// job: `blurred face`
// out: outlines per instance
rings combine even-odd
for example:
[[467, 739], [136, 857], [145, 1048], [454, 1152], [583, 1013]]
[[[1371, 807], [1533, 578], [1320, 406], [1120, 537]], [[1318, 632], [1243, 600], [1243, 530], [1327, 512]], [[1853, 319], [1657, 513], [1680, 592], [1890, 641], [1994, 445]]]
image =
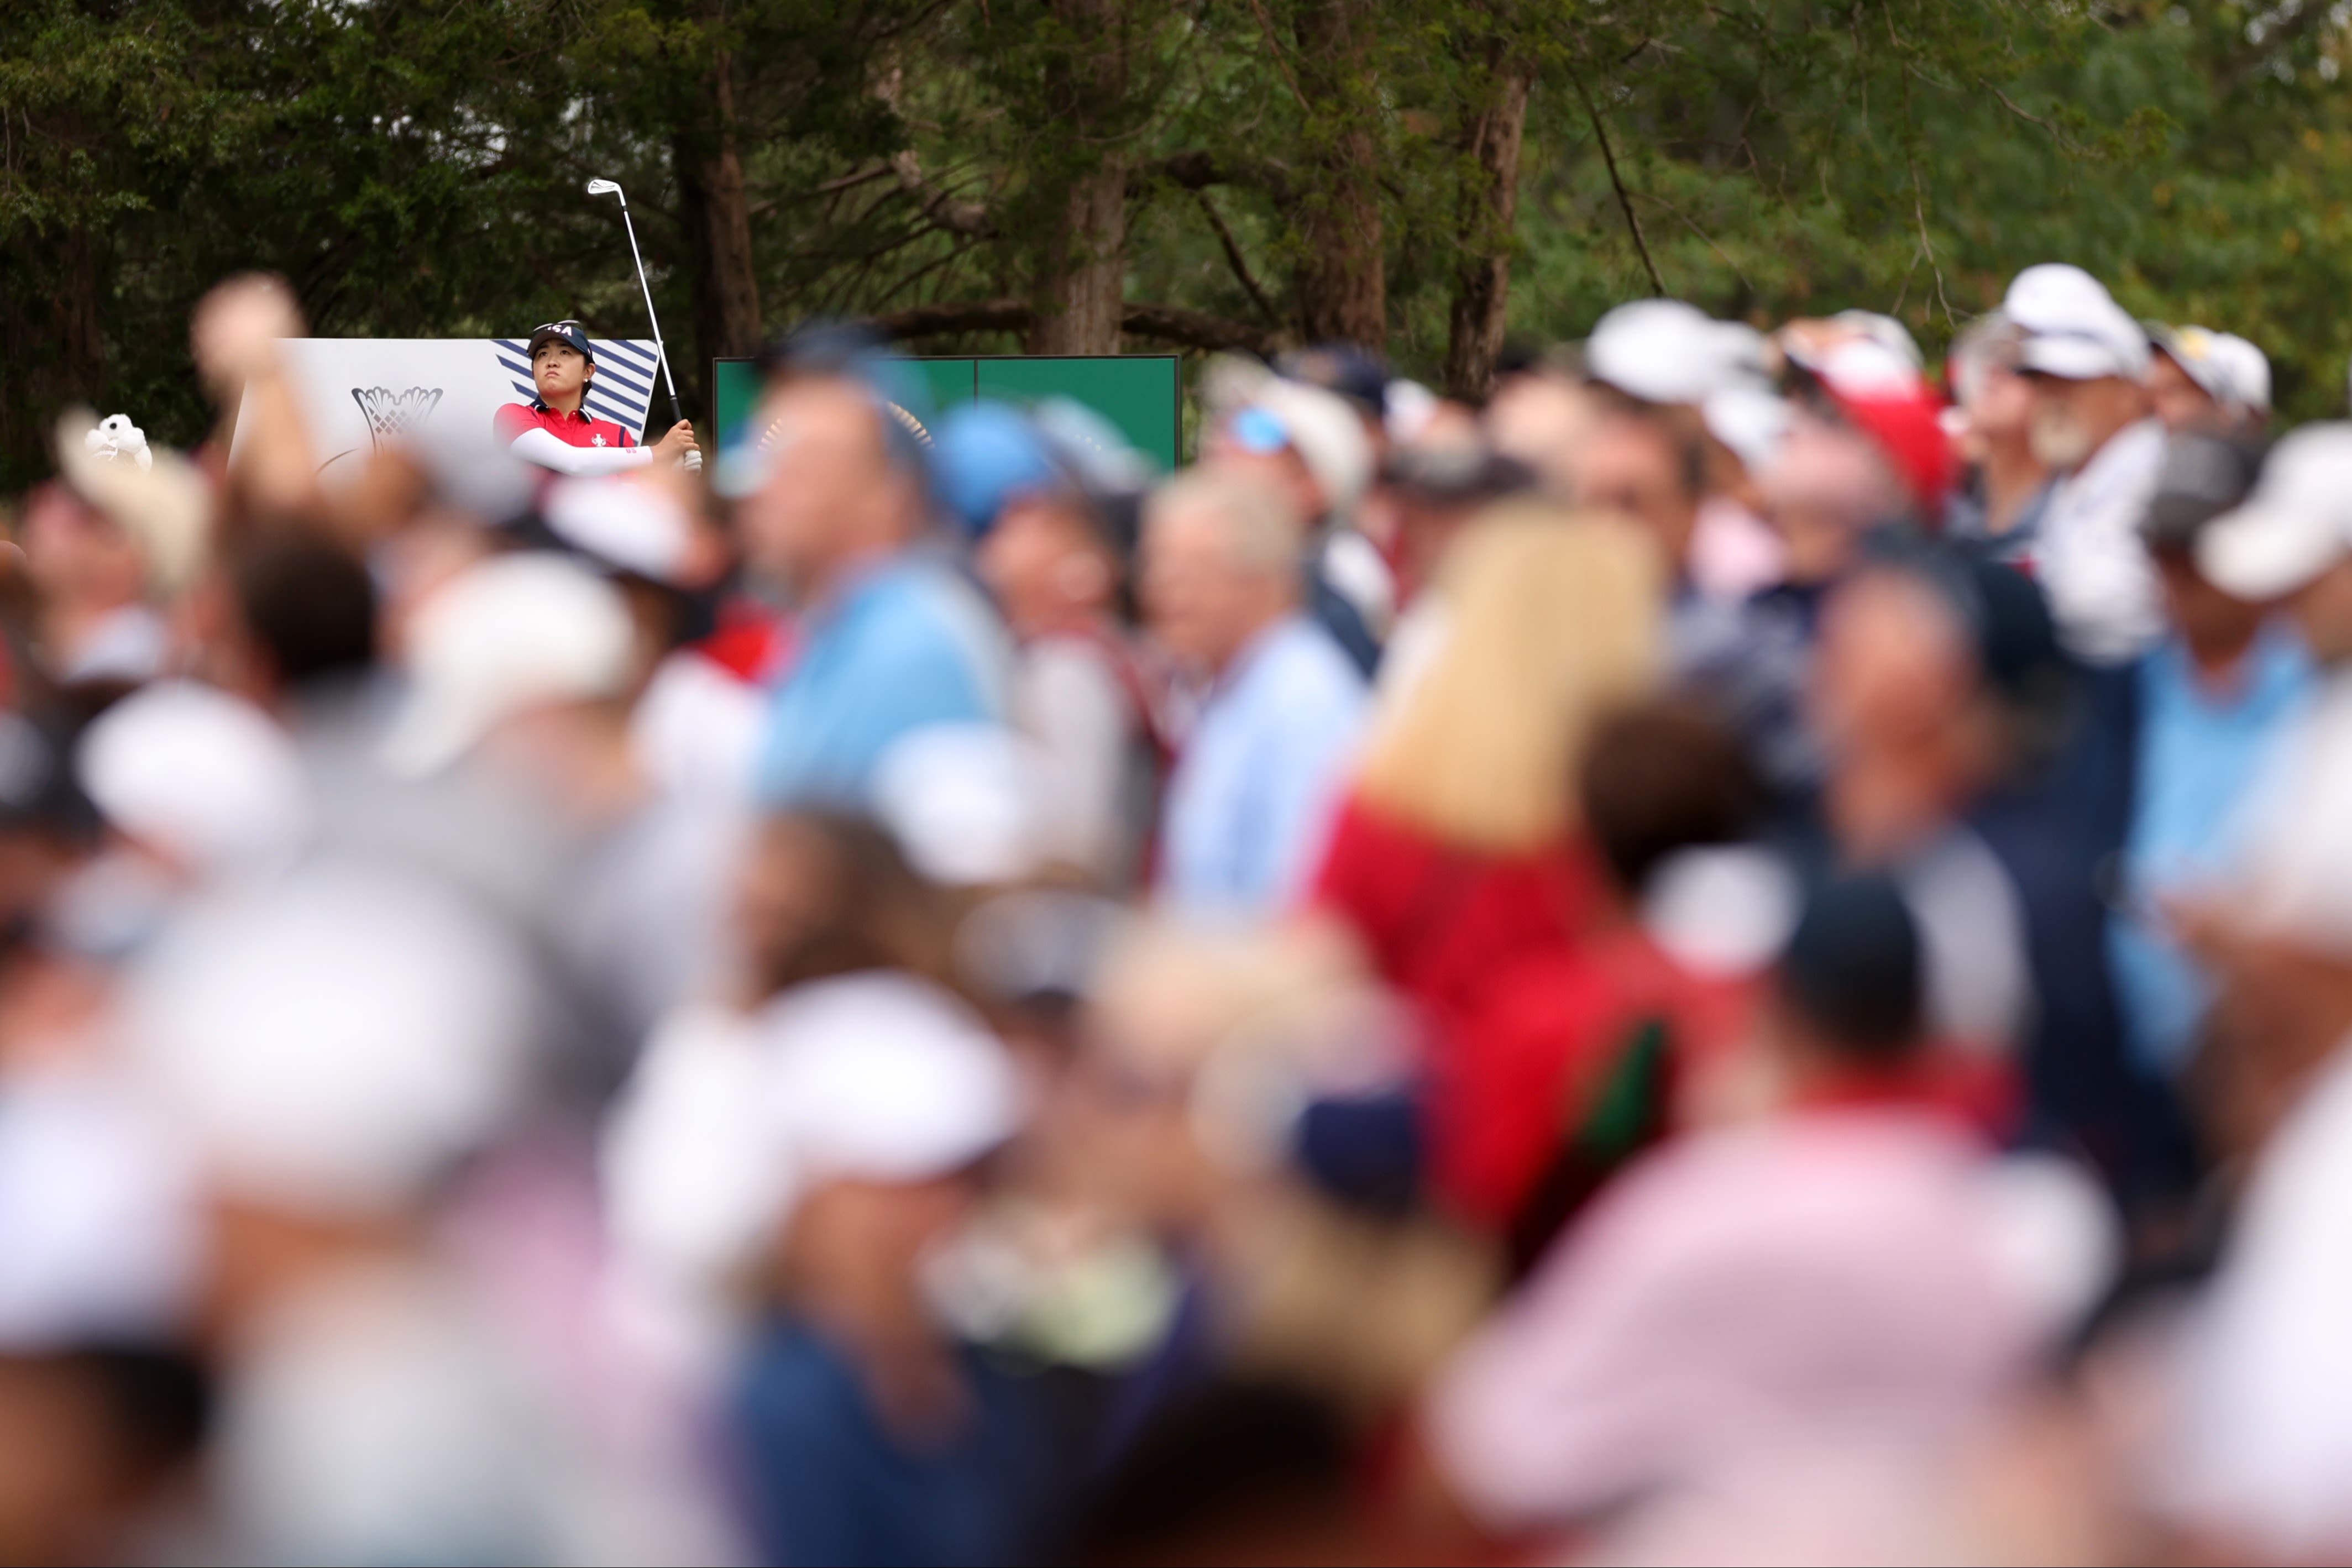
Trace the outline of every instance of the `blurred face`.
[[1485, 425], [1496, 450], [1528, 465], [1542, 476], [1546, 488], [1558, 497], [1574, 495], [1581, 455], [1600, 416], [1593, 393], [1549, 373], [1516, 376], [1499, 389], [1485, 413]]
[[2211, 427], [2221, 419], [2218, 406], [2169, 354], [2159, 351], [2152, 356], [2148, 392], [2153, 410], [2169, 431]]
[[1284, 498], [1302, 528], [1318, 523], [1329, 509], [1329, 502], [1301, 455], [1286, 444], [1271, 451], [1257, 450], [1239, 444], [1224, 433], [1213, 440], [1206, 461], [1210, 467], [1237, 476]]
[[1990, 446], [2022, 447], [2029, 442], [2034, 399], [2032, 383], [2008, 365], [1996, 363], [1984, 368], [1979, 384], [1966, 408], [1970, 440]]
[[956, 1175], [927, 1180], [898, 1182], [835, 1179], [809, 1193], [797, 1207], [781, 1247], [783, 1292], [829, 1322], [880, 1334], [920, 1329], [927, 1318], [918, 1281], [922, 1259], [953, 1232], [970, 1213], [973, 1194], [969, 1178]]
[[1223, 669], [1257, 631], [1279, 616], [1287, 603], [1279, 585], [1249, 570], [1235, 558], [1227, 521], [1211, 506], [1196, 503], [1157, 509], [1151, 514], [1143, 542], [1141, 588], [1149, 626], [1172, 656], [1200, 672], [1213, 674]]
[[1764, 512], [1787, 544], [1787, 573], [1794, 583], [1831, 581], [1849, 566], [1863, 530], [1876, 519], [1900, 510], [1900, 494], [1872, 444], [1853, 433], [1808, 416], [1800, 418], [1763, 474], [1759, 486]]
[[828, 842], [806, 823], [788, 817], [770, 820], [761, 827], [751, 854], [745, 858], [735, 894], [735, 943], [737, 954], [750, 971], [746, 983], [764, 996], [774, 977], [792, 974], [812, 942], [830, 925], [840, 901], [841, 867]]
[[1872, 570], [1838, 591], [1824, 612], [1814, 667], [1811, 708], [1816, 727], [1834, 755], [1900, 746], [1948, 722], [1969, 689], [1969, 661], [1961, 632], [1949, 608], [1934, 590], [1902, 572]]
[[745, 557], [753, 569], [803, 599], [822, 592], [845, 567], [862, 556], [899, 547], [913, 534], [915, 506], [908, 481], [889, 462], [877, 413], [863, 390], [850, 382], [829, 379], [791, 381], [769, 395], [756, 417], [755, 428], [768, 432], [775, 449], [770, 478], [740, 508], [739, 517]]
[[976, 552], [979, 570], [1015, 634], [1025, 639], [1097, 616], [1108, 606], [1116, 577], [1107, 552], [1096, 540], [1085, 517], [1053, 497], [1024, 497], [1008, 505]]
[[553, 407], [567, 410], [576, 409], [591, 371], [590, 363], [570, 346], [557, 341], [543, 345], [532, 359], [534, 383], [542, 400]]
[[1085, 1056], [1073, 1072], [1061, 1132], [1069, 1144], [1066, 1157], [1072, 1167], [1088, 1171], [1091, 1196], [1129, 1219], [1163, 1236], [1185, 1234], [1206, 1222], [1224, 1188], [1223, 1177], [1200, 1147], [1191, 1113], [1192, 1086], [1189, 1079], [1150, 1071], [1128, 1061], [1116, 1050], [1097, 1050]]
[[2029, 434], [2032, 455], [2053, 470], [2071, 471], [2085, 463], [2111, 436], [2144, 415], [2147, 407], [2145, 389], [2118, 376], [2075, 380], [2047, 375], [2032, 376], [2033, 402]]
[[2352, 664], [2352, 556], [2340, 560], [2291, 600], [2289, 607], [2304, 640], [2316, 660], [2328, 664]]
[[52, 484], [34, 493], [23, 528], [22, 539], [28, 576], [50, 606], [71, 611], [104, 609], [134, 602], [142, 597], [145, 573], [140, 552], [130, 538], [105, 515], [87, 506], [61, 484]]
[[2164, 589], [2170, 621], [2200, 662], [2216, 665], [2235, 659], [2253, 639], [2264, 620], [2264, 608], [2232, 598], [2206, 580], [2195, 568], [2193, 556], [2185, 551], [2163, 550], [2154, 556]]
[[1672, 437], [1654, 420], [1614, 413], [1603, 418], [1582, 446], [1577, 474], [1576, 497], [1578, 505], [1622, 513], [1648, 529], [1678, 568], [1684, 563], [1696, 522], [1700, 497], [1690, 488], [1682, 458]]

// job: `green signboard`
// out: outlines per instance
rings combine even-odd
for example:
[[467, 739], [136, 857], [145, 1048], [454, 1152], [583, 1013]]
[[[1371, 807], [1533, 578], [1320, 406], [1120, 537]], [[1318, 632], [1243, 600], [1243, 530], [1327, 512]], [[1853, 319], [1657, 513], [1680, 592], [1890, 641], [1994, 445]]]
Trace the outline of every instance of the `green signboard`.
[[[1053, 397], [1067, 398], [1099, 413], [1164, 472], [1177, 467], [1181, 451], [1181, 392], [1180, 357], [1161, 356], [911, 358], [928, 383], [939, 416], [982, 397], [1024, 406]], [[718, 445], [723, 450], [751, 421], [761, 382], [754, 361], [720, 358], [713, 362], [714, 418]]]

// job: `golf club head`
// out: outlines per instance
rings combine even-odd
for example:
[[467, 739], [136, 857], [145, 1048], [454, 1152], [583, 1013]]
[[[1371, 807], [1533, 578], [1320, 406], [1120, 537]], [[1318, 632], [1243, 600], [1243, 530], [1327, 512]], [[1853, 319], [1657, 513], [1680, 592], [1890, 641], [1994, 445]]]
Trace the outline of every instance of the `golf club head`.
[[592, 195], [598, 195], [619, 193], [622, 188], [617, 183], [605, 179], [594, 178], [588, 181], [586, 184], [586, 193]]

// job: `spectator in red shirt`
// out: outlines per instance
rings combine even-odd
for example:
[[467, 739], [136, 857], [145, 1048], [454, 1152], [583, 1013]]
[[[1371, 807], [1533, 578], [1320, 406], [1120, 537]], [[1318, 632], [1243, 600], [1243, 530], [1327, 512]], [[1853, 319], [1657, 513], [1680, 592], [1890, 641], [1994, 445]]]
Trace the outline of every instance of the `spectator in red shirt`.
[[614, 422], [593, 418], [584, 408], [585, 389], [595, 370], [593, 346], [583, 329], [573, 320], [547, 323], [534, 329], [528, 345], [538, 397], [529, 404], [514, 403], [499, 408], [494, 423], [498, 435], [515, 455], [543, 468], [575, 476], [604, 475], [645, 466], [656, 461], [681, 462], [698, 449], [690, 422], [680, 421], [650, 448], [640, 446], [630, 433]]
[[1596, 871], [1584, 925], [1574, 940], [1528, 947], [1496, 962], [1458, 1017], [1423, 1090], [1432, 1186], [1450, 1212], [1507, 1239], [1516, 1267], [1530, 1266], [1555, 1232], [1635, 1154], [1670, 1131], [1685, 1101], [1719, 1096], [1751, 1007], [1753, 969], [1769, 957], [1784, 928], [1749, 895], [1754, 880], [1722, 873], [1744, 869], [1721, 860], [1711, 883], [1684, 851], [1733, 843], [1753, 826], [1763, 792], [1737, 740], [1710, 712], [1687, 698], [1664, 696], [1625, 706], [1595, 724], [1573, 779], [1563, 779]]
[[1439, 1032], [1496, 968], [1521, 955], [1567, 945], [1591, 910], [1593, 880], [1566, 786], [1595, 716], [1647, 682], [1655, 660], [1663, 573], [1654, 548], [1619, 522], [1568, 516], [1536, 502], [1498, 507], [1471, 528], [1449, 554], [1440, 582], [1447, 630], [1429, 668], [1379, 725], [1335, 831], [1317, 887], [1317, 904], [1355, 930], [1379, 975], [1427, 1009]]

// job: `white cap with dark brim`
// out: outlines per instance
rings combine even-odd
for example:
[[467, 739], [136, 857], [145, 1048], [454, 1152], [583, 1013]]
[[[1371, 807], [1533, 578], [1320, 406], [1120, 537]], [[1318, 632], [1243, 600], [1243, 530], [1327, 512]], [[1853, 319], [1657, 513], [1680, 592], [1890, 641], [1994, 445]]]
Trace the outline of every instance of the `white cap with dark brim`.
[[2277, 600], [2304, 588], [2352, 549], [2352, 423], [2336, 422], [2308, 425], [2284, 439], [2271, 454], [2247, 502], [2210, 524], [2196, 543], [2198, 569], [2210, 582], [2233, 597], [2255, 602]]
[[2053, 263], [2027, 267], [2013, 279], [2002, 303], [2005, 315], [2026, 333], [2020, 358], [2020, 370], [2068, 380], [2089, 380], [2113, 377], [2138, 382], [2147, 375], [2150, 351], [2146, 329], [2116, 302], [2102, 283], [2077, 267]]
[[625, 601], [612, 585], [583, 565], [557, 553], [534, 551], [495, 557], [468, 569], [427, 598], [414, 616], [407, 639], [408, 695], [383, 743], [383, 760], [394, 772], [413, 779], [433, 774], [456, 763], [506, 720], [530, 708], [614, 697], [625, 693], [632, 674], [635, 631]]

